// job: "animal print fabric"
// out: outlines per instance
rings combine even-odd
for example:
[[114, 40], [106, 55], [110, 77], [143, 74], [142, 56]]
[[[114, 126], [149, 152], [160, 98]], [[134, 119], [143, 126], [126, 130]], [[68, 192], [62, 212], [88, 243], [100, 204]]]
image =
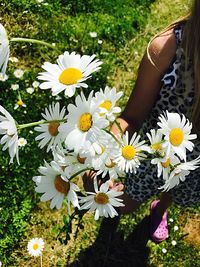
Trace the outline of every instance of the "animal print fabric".
[[[184, 52], [181, 46], [181, 42], [183, 26], [174, 28], [174, 33], [176, 38], [177, 46], [176, 54], [174, 59], [168, 70], [162, 78], [162, 84], [160, 92], [152, 110], [148, 117], [145, 121], [140, 132], [142, 140], [147, 139], [145, 134], [151, 130], [149, 129], [157, 128], [158, 117], [163, 111], [167, 110], [171, 112], [183, 113], [189, 120], [191, 116], [191, 108], [194, 96], [194, 76], [192, 62], [190, 61], [186, 64]], [[136, 174], [128, 173], [125, 183], [125, 191], [131, 198], [141, 202], [148, 200], [151, 197], [160, 193], [161, 192], [158, 188], [164, 184], [162, 177], [157, 178], [157, 168], [148, 161], [144, 161], [146, 162], [141, 164]], [[194, 206], [200, 199], [200, 184], [199, 180], [200, 172], [200, 167], [190, 173], [184, 182], [180, 182], [180, 184], [174, 188], [170, 190], [174, 202], [182, 206]], [[200, 140], [197, 140], [195, 144], [195, 148], [193, 153], [188, 154], [188, 161], [200, 155]], [[187, 70], [185, 74], [184, 71], [185, 67]]]

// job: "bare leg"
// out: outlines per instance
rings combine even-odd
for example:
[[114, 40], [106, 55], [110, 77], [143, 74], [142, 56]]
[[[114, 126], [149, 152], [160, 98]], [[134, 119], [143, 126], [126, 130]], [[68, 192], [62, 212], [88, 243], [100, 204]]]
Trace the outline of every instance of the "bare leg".
[[120, 207], [119, 212], [120, 210], [120, 214], [130, 214], [136, 211], [137, 209], [141, 204], [141, 202], [135, 200], [130, 198], [130, 196], [125, 193], [120, 197], [123, 199], [124, 206], [125, 205], [124, 207]]
[[160, 198], [160, 201], [157, 206], [156, 211], [158, 215], [163, 216], [163, 215], [167, 209], [171, 204], [172, 202], [172, 198], [170, 193], [169, 192], [165, 192], [164, 194], [163, 192]]

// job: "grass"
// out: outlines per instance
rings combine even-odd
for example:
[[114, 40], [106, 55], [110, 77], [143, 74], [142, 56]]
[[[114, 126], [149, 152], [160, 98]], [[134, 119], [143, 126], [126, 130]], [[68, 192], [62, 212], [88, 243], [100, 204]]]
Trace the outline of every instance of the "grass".
[[[63, 266], [102, 266], [130, 266], [143, 267], [146, 265], [153, 267], [177, 267], [194, 267], [200, 265], [199, 252], [200, 244], [199, 237], [199, 206], [185, 210], [173, 205], [169, 211], [169, 218], [174, 220], [170, 224], [170, 238], [159, 245], [154, 244], [149, 238], [147, 230], [149, 222], [148, 212], [150, 200], [142, 205], [137, 214], [122, 217], [119, 221], [115, 220], [115, 226], [111, 225], [109, 220], [102, 220], [95, 222], [92, 214], [87, 214], [83, 216], [83, 229], [79, 229], [77, 236], [76, 235], [77, 226], [75, 221], [73, 222], [71, 238], [66, 245], [64, 242], [66, 233], [62, 232], [62, 227], [64, 227], [63, 216], [66, 212], [66, 206], [59, 211], [49, 210], [49, 203], [39, 203], [29, 219], [29, 224], [25, 235], [21, 241], [12, 252], [9, 267], [39, 266], [39, 259], [30, 257], [27, 253], [26, 249], [27, 243], [33, 237], [42, 237], [45, 242], [45, 247], [43, 255], [43, 267]], [[137, 73], [137, 69], [143, 53], [148, 42], [156, 32], [160, 30], [188, 10], [189, 0], [164, 0], [157, 1], [151, 5], [151, 12], [146, 26], [131, 40], [127, 41], [125, 45], [115, 50], [118, 59], [111, 69], [109, 69], [107, 82], [112, 85], [125, 92], [125, 97], [120, 106], [124, 106], [133, 87]], [[27, 14], [24, 17], [24, 26], [31, 22]], [[41, 57], [41, 53], [45, 59], [45, 49], [37, 52]], [[24, 55], [22, 65], [28, 64]], [[173, 247], [171, 243], [174, 239], [178, 244]], [[179, 226], [178, 232], [174, 230], [174, 226]], [[161, 252], [164, 247], [168, 253]], [[30, 55], [34, 56], [34, 48]], [[15, 20], [12, 25], [16, 25]]]

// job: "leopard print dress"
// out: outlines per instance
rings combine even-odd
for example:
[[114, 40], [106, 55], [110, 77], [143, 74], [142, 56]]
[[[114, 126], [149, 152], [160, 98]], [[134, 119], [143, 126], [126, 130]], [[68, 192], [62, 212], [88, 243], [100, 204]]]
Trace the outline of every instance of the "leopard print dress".
[[[141, 136], [142, 140], [146, 139], [146, 133], [153, 129], [157, 129], [158, 116], [166, 110], [170, 112], [176, 112], [180, 114], [183, 113], [187, 118], [191, 118], [191, 108], [194, 97], [194, 74], [191, 60], [187, 65], [187, 69], [186, 73], [184, 72], [185, 66], [185, 60], [184, 51], [181, 46], [181, 42], [183, 26], [174, 27], [174, 32], [177, 44], [177, 48], [175, 57], [170, 67], [163, 77], [161, 89], [156, 102], [152, 110], [142, 127], [141, 132]], [[128, 173], [125, 183], [125, 191], [131, 198], [141, 202], [144, 202], [154, 195], [156, 195], [161, 192], [158, 188], [164, 184], [162, 177], [157, 178], [157, 168], [148, 161], [145, 162], [141, 164], [136, 174]], [[200, 167], [187, 176], [185, 182], [182, 182], [177, 186], [170, 190], [174, 202], [182, 206], [192, 206], [196, 204], [200, 201]], [[195, 147], [193, 152], [188, 154], [187, 159], [190, 160], [200, 155], [200, 140], [196, 140]], [[188, 83], [191, 89], [188, 93]]]

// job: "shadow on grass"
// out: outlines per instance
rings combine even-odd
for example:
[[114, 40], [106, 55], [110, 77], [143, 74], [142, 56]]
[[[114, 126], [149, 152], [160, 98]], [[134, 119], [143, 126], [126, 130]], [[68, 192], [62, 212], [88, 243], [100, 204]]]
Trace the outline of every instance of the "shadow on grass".
[[118, 217], [112, 219], [108, 218], [103, 219], [97, 238], [92, 246], [81, 252], [78, 259], [74, 262], [66, 266], [71, 267], [131, 267], [144, 267], [148, 266], [147, 261], [149, 254], [149, 249], [146, 245], [150, 237], [149, 234], [149, 229], [150, 217], [146, 216], [134, 229], [134, 230], [125, 240], [124, 233], [117, 231], [117, 228], [120, 218]]

